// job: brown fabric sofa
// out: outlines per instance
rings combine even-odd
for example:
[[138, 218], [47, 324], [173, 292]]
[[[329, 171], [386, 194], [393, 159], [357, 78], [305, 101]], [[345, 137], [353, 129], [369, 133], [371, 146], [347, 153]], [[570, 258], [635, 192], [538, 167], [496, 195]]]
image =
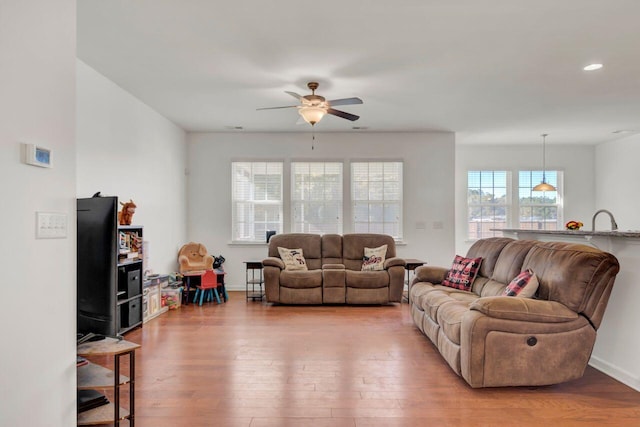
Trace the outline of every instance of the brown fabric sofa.
[[[581, 378], [589, 360], [619, 266], [618, 261], [613, 255], [585, 245], [556, 242], [549, 243], [505, 238], [490, 238], [477, 241], [468, 251], [468, 258], [482, 257], [482, 264], [470, 292], [458, 290], [440, 285], [449, 268], [427, 266], [419, 267], [410, 288], [411, 313], [414, 323], [436, 346], [448, 364], [474, 388], [505, 386], [533, 386], [554, 384]], [[524, 269], [531, 268], [539, 280], [538, 292], [533, 299], [502, 296], [505, 286]]]
[[[404, 284], [405, 261], [397, 257], [395, 243], [391, 236], [380, 234], [327, 234], [323, 235], [300, 233], [273, 235], [269, 240], [268, 257], [263, 260], [266, 298], [268, 302], [287, 304], [383, 304], [401, 301]], [[365, 247], [374, 248], [387, 244], [387, 249], [383, 271], [361, 271]], [[293, 270], [285, 270], [285, 266], [279, 255], [278, 247], [293, 249], [301, 248], [307, 265], [308, 271]]]

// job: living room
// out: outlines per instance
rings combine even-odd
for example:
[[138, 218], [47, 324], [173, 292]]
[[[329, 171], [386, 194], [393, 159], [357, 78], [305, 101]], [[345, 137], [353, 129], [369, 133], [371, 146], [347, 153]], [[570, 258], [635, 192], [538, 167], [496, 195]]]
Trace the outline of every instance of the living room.
[[[145, 226], [145, 238], [150, 242], [151, 266], [155, 272], [170, 272], [176, 269], [176, 254], [181, 244], [190, 240], [204, 241], [212, 254], [224, 253], [230, 290], [244, 288], [243, 261], [264, 258], [266, 245], [231, 244], [231, 187], [230, 162], [239, 159], [319, 160], [382, 159], [402, 160], [404, 167], [403, 245], [397, 246], [400, 256], [424, 258], [431, 265], [450, 265], [453, 254], [466, 252], [470, 244], [466, 236], [466, 176], [467, 170], [539, 168], [541, 160], [540, 134], [548, 131], [547, 168], [564, 171], [564, 219], [582, 219], [588, 229], [594, 211], [603, 207], [613, 212], [622, 229], [640, 229], [636, 183], [639, 177], [635, 159], [640, 156], [639, 135], [619, 134], [586, 143], [562, 142], [562, 132], [585, 125], [574, 117], [565, 115], [568, 124], [540, 120], [522, 143], [510, 144], [487, 138], [479, 144], [464, 143], [466, 132], [424, 130], [376, 132], [373, 122], [369, 131], [351, 129], [351, 124], [330, 132], [317, 131], [303, 130], [257, 132], [227, 129], [210, 132], [187, 130], [175, 124], [76, 55], [76, 45], [83, 42], [76, 35], [76, 1], [34, 1], [2, 3], [3, 36], [0, 51], [7, 70], [2, 80], [2, 146], [3, 193], [11, 208], [3, 212], [7, 227], [2, 250], [7, 281], [20, 287], [19, 299], [30, 305], [6, 304], [1, 317], [6, 325], [19, 323], [20, 327], [7, 328], [2, 362], [4, 383], [13, 385], [1, 402], [2, 425], [72, 425], [75, 421], [75, 377], [69, 361], [75, 356], [75, 230], [73, 226], [76, 197], [89, 197], [96, 192], [134, 200], [138, 206], [133, 222]], [[632, 22], [624, 21], [636, 13], [637, 5], [628, 2], [609, 20], [624, 30], [611, 36], [627, 55], [614, 79], [625, 82], [626, 100], [605, 108], [619, 109], [620, 121], [607, 132], [637, 129], [638, 125], [623, 118], [640, 113], [638, 88], [631, 76], [638, 76], [637, 58], [629, 58], [639, 38]], [[66, 239], [36, 240], [34, 236], [34, 211], [66, 212], [69, 226]], [[632, 338], [614, 342], [615, 366], [626, 375], [627, 384], [638, 389], [640, 373], [633, 363], [639, 340]], [[53, 150], [53, 167], [47, 170], [24, 165], [20, 160], [20, 143], [38, 143]], [[361, 96], [366, 104], [377, 102], [375, 92], [327, 80], [332, 93]], [[613, 306], [611, 301], [607, 311], [621, 328], [638, 323], [638, 314], [630, 314], [626, 305]], [[631, 277], [619, 277], [620, 301], [634, 300], [639, 294], [629, 285]], [[269, 104], [255, 104], [249, 98], [230, 126], [243, 125], [242, 118]], [[298, 74], [283, 89], [306, 93]], [[45, 399], [38, 414], [31, 410], [35, 401], [53, 393], [58, 399]], [[295, 113], [277, 118], [295, 127]], [[388, 107], [392, 114], [402, 115], [401, 106]], [[279, 88], [272, 93], [279, 93], [284, 106], [289, 100]], [[355, 106], [349, 111], [362, 114], [362, 123], [369, 119]], [[598, 116], [598, 109], [588, 115], [592, 123]], [[579, 78], [581, 62], [576, 64], [575, 79]], [[577, 14], [584, 5], [572, 2]], [[547, 3], [551, 16], [556, 4]], [[402, 83], [390, 80], [393, 90]], [[425, 109], [425, 122], [432, 112]], [[514, 103], [525, 101], [514, 96]]]

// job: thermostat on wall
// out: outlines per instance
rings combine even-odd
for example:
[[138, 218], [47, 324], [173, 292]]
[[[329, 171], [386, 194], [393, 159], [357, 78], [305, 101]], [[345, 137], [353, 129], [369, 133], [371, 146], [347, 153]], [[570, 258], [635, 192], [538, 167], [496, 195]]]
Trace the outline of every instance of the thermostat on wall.
[[51, 154], [51, 150], [34, 144], [25, 144], [25, 162], [31, 165], [50, 168], [52, 167]]

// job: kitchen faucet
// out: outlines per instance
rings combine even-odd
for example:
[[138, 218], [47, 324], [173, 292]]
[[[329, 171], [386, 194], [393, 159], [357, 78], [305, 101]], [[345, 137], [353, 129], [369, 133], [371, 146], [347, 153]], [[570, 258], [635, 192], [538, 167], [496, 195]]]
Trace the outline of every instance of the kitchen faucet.
[[614, 218], [613, 214], [609, 211], [604, 209], [599, 209], [594, 215], [592, 219], [592, 231], [595, 231], [595, 227], [596, 217], [601, 213], [605, 213], [609, 215], [611, 222], [611, 231], [615, 231], [619, 228]]

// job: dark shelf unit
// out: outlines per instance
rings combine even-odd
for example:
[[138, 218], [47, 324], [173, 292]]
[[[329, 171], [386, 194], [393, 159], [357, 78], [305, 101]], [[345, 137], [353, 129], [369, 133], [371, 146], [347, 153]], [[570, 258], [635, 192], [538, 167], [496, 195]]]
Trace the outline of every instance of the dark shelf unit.
[[91, 332], [111, 336], [121, 335], [142, 324], [142, 277], [143, 273], [142, 260], [142, 248], [143, 226], [119, 226], [117, 221], [118, 201], [116, 197], [96, 197], [77, 200], [77, 258], [78, 332], [82, 334]]

